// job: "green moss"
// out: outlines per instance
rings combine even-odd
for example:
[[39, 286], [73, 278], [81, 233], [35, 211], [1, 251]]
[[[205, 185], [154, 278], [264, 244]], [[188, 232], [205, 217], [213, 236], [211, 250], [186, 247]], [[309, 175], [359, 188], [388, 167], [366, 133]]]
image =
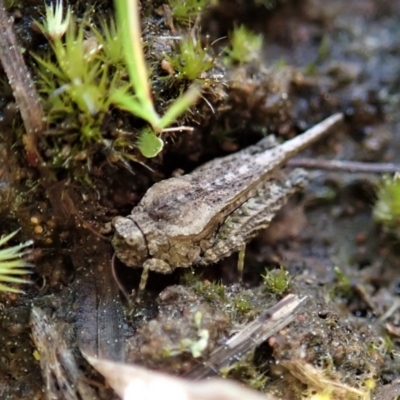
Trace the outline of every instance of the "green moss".
[[[110, 162], [122, 162], [125, 166], [130, 161], [136, 161], [135, 147], [146, 157], [154, 157], [163, 149], [162, 132], [169, 126], [197, 100], [200, 90], [196, 87], [192, 87], [182, 95], [170, 102], [163, 115], [158, 114], [154, 105], [149, 84], [149, 75], [143, 52], [137, 1], [116, 1], [117, 22], [103, 20], [98, 29], [89, 19], [89, 13], [79, 21], [68, 7], [64, 12], [61, 1], [46, 7], [46, 16], [42, 22], [37, 24], [48, 39], [52, 51], [48, 54], [34, 56], [37, 62], [38, 85], [48, 120], [49, 128], [43, 135], [41, 148], [45, 148], [45, 158], [48, 165], [57, 168], [79, 168], [86, 163], [87, 169], [91, 166], [94, 155], [104, 151]], [[106, 129], [104, 123], [111, 114], [111, 108], [130, 112], [138, 121], [138, 129], [133, 132], [127, 132], [121, 129]]]
[[251, 352], [240, 360], [222, 369], [220, 373], [223, 378], [227, 378], [237, 380], [245, 383], [253, 389], [261, 391], [265, 388], [268, 378], [254, 363], [254, 352]]
[[383, 225], [387, 230], [395, 235], [400, 240], [400, 175], [396, 173], [395, 177], [385, 176], [377, 188], [377, 198], [373, 210], [373, 216], [375, 220]]
[[118, 31], [115, 21], [112, 19], [107, 22], [104, 18], [100, 24], [100, 28], [93, 26], [91, 28], [96, 38], [97, 42], [101, 44], [101, 51], [98, 55], [98, 59], [102, 61], [105, 65], [120, 66], [121, 69], [117, 68], [117, 71], [121, 73], [126, 73], [124, 65], [125, 65], [125, 55], [123, 45], [122, 35]]
[[198, 284], [193, 287], [196, 293], [207, 301], [212, 302], [216, 302], [225, 299], [225, 286], [221, 283], [204, 281], [206, 282], [198, 282]]
[[[51, 156], [50, 165], [56, 168], [72, 166], [77, 161], [87, 159], [92, 146], [106, 146], [102, 130], [102, 123], [111, 106], [110, 95], [115, 88], [122, 73], [109, 57], [107, 52], [111, 45], [111, 36], [112, 29], [106, 30], [108, 36], [100, 37], [97, 31], [91, 30], [88, 21], [84, 20], [78, 23], [68, 9], [65, 21], [58, 17], [56, 24], [49, 16], [40, 26], [44, 34], [49, 37], [52, 53], [42, 57], [35, 55], [34, 57], [37, 62], [37, 71], [39, 91], [42, 97], [50, 128], [45, 134], [46, 143], [53, 149], [49, 152]], [[52, 13], [59, 15], [60, 11], [57, 7]], [[88, 32], [91, 39], [87, 39]]]
[[181, 281], [183, 285], [191, 287], [195, 292], [199, 296], [210, 302], [219, 302], [226, 299], [226, 292], [225, 287], [222, 283], [218, 282], [211, 282], [207, 280], [203, 280], [201, 276], [195, 274], [190, 270], [182, 276]]
[[235, 309], [236, 309], [238, 313], [243, 314], [247, 314], [252, 310], [254, 309], [254, 306], [250, 300], [250, 299], [244, 296], [239, 295], [234, 298], [233, 303]]
[[337, 266], [333, 267], [337, 278], [337, 282], [333, 289], [333, 296], [342, 295], [346, 296], [350, 295], [352, 288], [351, 280], [347, 277], [343, 271]]
[[228, 64], [234, 63], [237, 64], [245, 64], [255, 60], [259, 58], [259, 53], [260, 53], [263, 41], [262, 36], [254, 33], [247, 29], [244, 25], [240, 25], [233, 30], [229, 36], [230, 41], [230, 45], [225, 51], [226, 56], [223, 60]]
[[207, 50], [202, 47], [200, 38], [187, 37], [180, 41], [177, 50], [171, 55], [165, 55], [165, 57], [171, 64], [175, 72], [174, 78], [184, 80], [194, 81], [202, 78], [203, 74], [211, 69], [214, 65], [214, 61], [207, 52]]
[[174, 19], [179, 23], [183, 25], [187, 25], [194, 24], [195, 20], [198, 16], [209, 4], [211, 0], [169, 0], [169, 4]]
[[224, 311], [234, 323], [243, 323], [249, 321], [262, 311], [257, 307], [255, 299], [257, 296], [254, 291], [240, 290], [236, 290], [235, 286], [228, 288], [220, 282], [211, 282], [204, 280], [199, 276], [190, 271], [184, 274], [181, 280], [181, 284], [191, 287], [197, 295], [208, 302], [213, 304]]
[[286, 271], [282, 265], [279, 269], [275, 269], [271, 270], [266, 269], [264, 275], [262, 275], [265, 287], [267, 290], [275, 294], [279, 294], [280, 295], [286, 292], [289, 286], [290, 282], [290, 276], [288, 271]]

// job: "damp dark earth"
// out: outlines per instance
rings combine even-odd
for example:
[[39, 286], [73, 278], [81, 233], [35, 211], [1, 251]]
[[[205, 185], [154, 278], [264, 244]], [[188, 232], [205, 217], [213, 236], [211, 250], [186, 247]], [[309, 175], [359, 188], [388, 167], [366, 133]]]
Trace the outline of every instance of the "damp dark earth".
[[[136, 3], [120, 1], [71, 1], [45, 3], [35, 0], [0, 0], [0, 195], [1, 239], [17, 231], [0, 249], [0, 399], [106, 399], [131, 398], [127, 386], [133, 387], [137, 398], [236, 399], [240, 397], [291, 400], [371, 399], [394, 400], [400, 396], [400, 186], [395, 201], [390, 196], [396, 170], [400, 172], [400, 1], [242, 0], [149, 0]], [[277, 213], [268, 228], [262, 230], [242, 249], [205, 266], [180, 264], [170, 273], [151, 267], [146, 282], [134, 258], [119, 259], [115, 217], [127, 217], [152, 185], [173, 177], [177, 179], [211, 161], [234, 154], [274, 135], [276, 143], [285, 143], [338, 112], [344, 116], [319, 141], [291, 159], [284, 168], [273, 171], [272, 182], [283, 182], [298, 166], [307, 170], [308, 180]], [[159, 191], [159, 208], [152, 211], [170, 223], [189, 210], [188, 226], [194, 226], [201, 207], [167, 203]], [[146, 231], [142, 252], [153, 257], [152, 243], [173, 256], [177, 242], [162, 243], [155, 233]], [[21, 276], [6, 268], [7, 250], [20, 245], [15, 263], [26, 261]], [[193, 235], [204, 255], [209, 242]], [[227, 225], [222, 216], [207, 234]], [[241, 165], [237, 162], [227, 174], [236, 174]], [[6, 279], [17, 275], [23, 282]], [[220, 202], [223, 194], [214, 193]]]

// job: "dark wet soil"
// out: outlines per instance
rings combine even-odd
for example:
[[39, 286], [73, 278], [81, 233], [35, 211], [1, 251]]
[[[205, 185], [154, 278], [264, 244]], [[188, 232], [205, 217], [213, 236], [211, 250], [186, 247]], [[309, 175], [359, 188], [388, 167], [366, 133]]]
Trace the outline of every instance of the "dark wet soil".
[[[99, 310], [103, 303], [98, 299], [119, 298], [113, 322], [121, 328], [117, 344], [111, 350], [102, 348], [103, 354], [166, 372], [184, 375], [234, 333], [289, 292], [309, 298], [293, 323], [275, 335], [226, 374], [250, 386], [283, 399], [313, 398], [315, 394], [328, 393], [334, 399], [362, 398], [395, 399], [398, 391], [400, 342], [399, 282], [399, 242], [385, 234], [372, 220], [375, 186], [380, 177], [371, 173], [310, 171], [310, 185], [284, 208], [266, 232], [261, 234], [247, 247], [243, 283], [239, 284], [235, 256], [207, 268], [176, 272], [169, 276], [152, 273], [140, 306], [132, 307], [122, 296], [118, 296], [111, 272], [111, 219], [118, 215], [127, 215], [153, 182], [169, 177], [177, 168], [187, 172], [204, 162], [254, 143], [267, 131], [284, 139], [289, 138], [337, 111], [345, 113], [345, 123], [325, 141], [306, 152], [305, 157], [374, 162], [400, 162], [399, 76], [400, 66], [400, 1], [358, 0], [328, 2], [313, 0], [303, 2], [279, 1], [272, 7], [256, 6], [248, 1], [222, 1], [203, 18], [203, 33], [209, 34], [211, 41], [226, 35], [234, 24], [243, 23], [265, 37], [261, 61], [250, 67], [226, 71], [223, 88], [206, 89], [204, 95], [214, 106], [215, 114], [202, 102], [198, 126], [192, 135], [170, 137], [161, 156], [145, 162], [153, 171], [137, 163], [130, 164], [131, 171], [97, 158], [90, 173], [90, 185], [68, 179], [68, 174], [59, 173], [59, 183], [50, 188], [61, 198], [68, 193], [68, 201], [51, 202], [52, 196], [39, 183], [39, 173], [26, 162], [23, 145], [11, 127], [21, 125], [9, 88], [2, 84], [0, 93], [2, 140], [0, 144], [0, 212], [3, 234], [22, 227], [18, 240], [33, 238], [35, 243], [32, 259], [35, 265], [35, 273], [25, 295], [0, 293], [0, 399], [46, 399], [46, 378], [41, 371], [39, 356], [31, 339], [30, 313], [33, 305], [45, 310], [53, 319], [55, 330], [71, 329], [68, 346], [88, 345], [95, 334], [88, 327], [89, 310]], [[18, 38], [25, 49], [34, 50], [45, 44], [33, 31], [29, 21], [40, 16], [42, 4], [31, 0], [24, 8], [18, 2], [9, 9], [16, 18]], [[261, 276], [267, 270], [278, 271], [281, 266], [289, 272], [290, 282], [286, 291], [278, 292], [267, 288]], [[131, 270], [117, 262], [115, 271], [128, 292], [138, 287], [141, 271]], [[102, 378], [94, 374], [76, 352], [81, 375], [101, 383], [91, 395], [102, 398], [106, 396]], [[193, 348], [200, 338], [200, 330], [208, 331], [208, 344], [199, 357], [194, 357]], [[101, 324], [96, 314], [89, 323], [97, 333]], [[222, 39], [213, 50], [217, 55], [226, 44]], [[108, 2], [96, 2], [100, 10], [109, 10]], [[145, 18], [156, 18], [148, 5]], [[73, 2], [79, 11], [83, 5]], [[62, 388], [55, 391], [62, 397]]]

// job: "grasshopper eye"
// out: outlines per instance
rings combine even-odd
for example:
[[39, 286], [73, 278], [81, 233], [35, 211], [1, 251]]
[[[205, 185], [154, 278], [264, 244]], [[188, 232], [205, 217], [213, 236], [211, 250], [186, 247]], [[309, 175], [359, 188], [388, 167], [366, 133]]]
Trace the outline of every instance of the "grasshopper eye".
[[147, 245], [143, 233], [134, 221], [128, 218], [121, 217], [117, 217], [112, 221], [116, 231], [116, 235], [114, 236], [113, 243], [117, 256], [121, 261], [130, 266], [136, 266], [140, 267], [142, 262], [147, 258], [148, 254]]

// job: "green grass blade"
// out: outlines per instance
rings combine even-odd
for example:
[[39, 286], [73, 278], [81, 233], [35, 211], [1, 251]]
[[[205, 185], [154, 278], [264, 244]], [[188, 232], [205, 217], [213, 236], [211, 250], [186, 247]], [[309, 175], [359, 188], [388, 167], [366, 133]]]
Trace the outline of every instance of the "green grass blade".
[[193, 85], [180, 97], [176, 100], [174, 102], [169, 108], [161, 119], [160, 125], [162, 129], [163, 129], [174, 123], [177, 118], [191, 107], [197, 100], [200, 94], [200, 89], [197, 85]]
[[143, 52], [143, 44], [141, 40], [141, 33], [138, 2], [137, 0], [115, 0], [116, 15], [118, 27], [120, 28], [120, 33], [123, 39], [123, 43], [125, 51], [125, 57], [129, 76], [139, 103], [142, 108], [140, 116], [151, 124], [155, 130], [159, 129], [160, 119], [154, 107], [152, 99], [147, 68]]
[[149, 122], [148, 119], [148, 113], [144, 110], [137, 97], [132, 95], [128, 93], [123, 89], [116, 89], [110, 96], [110, 101], [120, 108], [125, 110], [140, 118], [141, 118]]

